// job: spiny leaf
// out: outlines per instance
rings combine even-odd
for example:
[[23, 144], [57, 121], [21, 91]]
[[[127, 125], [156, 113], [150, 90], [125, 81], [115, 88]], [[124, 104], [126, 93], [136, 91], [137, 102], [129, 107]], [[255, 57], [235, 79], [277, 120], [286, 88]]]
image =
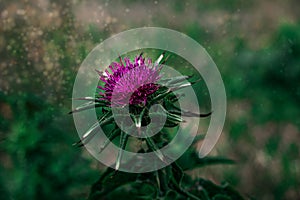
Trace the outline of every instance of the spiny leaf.
[[163, 112], [153, 113], [150, 115], [156, 116], [154, 115], [158, 116], [165, 115], [166, 113], [167, 117], [167, 121], [168, 120], [175, 123], [179, 123], [184, 121], [181, 117], [180, 115], [174, 114], [167, 111], [162, 105], [158, 105]]
[[162, 99], [164, 98], [171, 93], [171, 89], [168, 88], [168, 89], [163, 92], [158, 94], [157, 96], [152, 99], [150, 99], [150, 105], [157, 102]]
[[165, 114], [167, 115], [166, 123], [165, 124], [166, 126], [171, 124], [175, 124], [177, 125], [182, 122], [185, 122], [185, 120], [179, 115], [168, 112], [162, 105], [160, 105], [161, 109], [165, 112], [161, 113], [156, 113], [151, 115], [155, 115], [159, 116]]
[[160, 192], [159, 196], [164, 196], [170, 188], [168, 186], [169, 180], [167, 179], [171, 178], [166, 174], [165, 170], [158, 170], [156, 173], [158, 187]]
[[204, 113], [194, 113], [189, 111], [181, 110], [182, 111], [174, 110], [169, 110], [170, 113], [184, 116], [189, 117], [198, 117], [202, 118], [210, 116], [212, 113], [213, 112], [206, 113], [202, 114]]
[[80, 98], [73, 98], [73, 100], [81, 100], [85, 101], [98, 102], [104, 103], [104, 101], [93, 97], [82, 97]]
[[160, 63], [164, 56], [166, 52], [164, 51], [158, 58], [155, 62], [155, 65], [158, 65]]
[[[185, 122], [181, 116], [170, 113], [165, 110], [167, 115], [166, 123], [171, 123], [178, 124], [182, 122]], [[162, 116], [166, 113], [151, 113], [151, 116], [154, 117], [164, 117]]]
[[178, 90], [188, 87], [192, 85], [193, 84], [189, 82], [185, 82], [185, 83], [178, 84], [174, 84], [174, 85], [168, 87], [171, 89], [172, 93], [173, 92], [177, 90]]
[[109, 143], [110, 145], [110, 142], [116, 138], [120, 133], [120, 129], [118, 128], [116, 128], [107, 135], [107, 139], [104, 141], [99, 150], [99, 154], [100, 153], [106, 148]]
[[172, 105], [181, 98], [186, 96], [184, 95], [186, 94], [182, 93], [180, 94], [174, 95], [173, 98], [170, 94], [170, 99], [169, 97], [168, 101], [165, 102], [169, 103], [172, 104]]
[[134, 173], [128, 173], [117, 171], [111, 168], [107, 168], [107, 169], [102, 175], [97, 182], [92, 185], [91, 191], [88, 199], [91, 200], [96, 200], [104, 198], [107, 194], [113, 191], [117, 188], [123, 185], [127, 184], [131, 182], [135, 182], [137, 178], [138, 174]]
[[77, 107], [68, 113], [69, 114], [71, 114], [86, 110], [98, 107], [102, 107], [107, 106], [105, 103], [97, 102], [89, 102], [85, 103]]
[[180, 158], [177, 162], [184, 171], [189, 170], [195, 169], [196, 168], [205, 166], [209, 165], [226, 164], [233, 164], [236, 163], [232, 160], [227, 158], [219, 157], [205, 157], [200, 159], [198, 156], [196, 151], [192, 150], [187, 150]]
[[188, 76], [178, 76], [176, 77], [168, 78], [160, 80], [159, 83], [166, 86], [170, 86], [170, 85], [185, 81], [191, 77]]
[[161, 161], [166, 162], [165, 157], [156, 145], [154, 141], [153, 141], [151, 137], [147, 137], [145, 138], [148, 146], [158, 157]]
[[175, 85], [174, 85], [167, 87], [163, 87], [163, 88], [159, 90], [155, 93], [157, 95], [154, 98], [149, 100], [149, 105], [153, 105], [151, 104], [156, 103], [159, 101], [163, 99], [174, 92], [174, 91], [187, 87], [191, 86], [191, 83], [189, 82], [184, 82], [186, 83], [182, 83]]
[[83, 136], [79, 141], [73, 144], [73, 146], [77, 146], [80, 147], [86, 144], [94, 137], [97, 132], [96, 129], [97, 131], [100, 127], [98, 122], [96, 122]]
[[102, 126], [109, 124], [114, 121], [114, 116], [110, 116], [106, 119], [104, 120], [99, 124]]
[[129, 135], [122, 131], [121, 130], [120, 141], [120, 150], [119, 150], [116, 162], [116, 166], [115, 169], [118, 170], [120, 166], [121, 161], [123, 153], [123, 150], [125, 150]]
[[151, 182], [147, 181], [139, 182], [141, 181], [138, 181], [131, 183], [126, 186], [131, 186], [132, 188], [130, 192], [134, 197], [132, 195], [130, 199], [137, 199], [141, 200], [143, 199], [147, 200], [152, 199], [156, 199], [158, 191], [157, 186]]
[[169, 184], [170, 188], [171, 188], [180, 194], [188, 198], [195, 200], [209, 200], [209, 198], [207, 198], [204, 196], [201, 197], [203, 198], [198, 198], [198, 197], [190, 193], [181, 187], [181, 183], [183, 176], [183, 172], [181, 168], [175, 163], [172, 163], [172, 165], [166, 168], [168, 176], [170, 177], [170, 181]]
[[196, 113], [182, 109], [178, 107], [173, 103], [169, 103], [168, 106], [172, 108], [172, 109], [167, 110], [171, 113], [184, 116], [189, 117], [207, 117], [211, 115], [212, 113], [213, 112], [206, 113], [202, 114], [204, 113]]
[[110, 119], [111, 117], [107, 119], [104, 119], [112, 113], [110, 112], [108, 112], [106, 113], [93, 125], [92, 126], [83, 136], [79, 141], [73, 144], [75, 146], [81, 147], [82, 146], [88, 143], [95, 135], [99, 129], [102, 124], [103, 126], [105, 121], [107, 123], [106, 121]]
[[174, 123], [168, 120], [167, 120], [164, 125], [164, 127], [169, 128], [173, 128], [179, 125], [178, 123]]
[[230, 199], [239, 200], [243, 200], [244, 198], [235, 190], [228, 184], [224, 184], [220, 186], [213, 183], [211, 181], [200, 178], [199, 177], [196, 184], [204, 188], [210, 198], [225, 196], [230, 197]]

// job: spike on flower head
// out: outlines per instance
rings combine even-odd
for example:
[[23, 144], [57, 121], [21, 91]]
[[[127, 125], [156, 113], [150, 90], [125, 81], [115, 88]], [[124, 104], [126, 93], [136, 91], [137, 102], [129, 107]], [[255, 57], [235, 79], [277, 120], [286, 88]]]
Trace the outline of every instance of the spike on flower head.
[[100, 80], [104, 82], [104, 87], [98, 85], [98, 88], [102, 90], [100, 93], [102, 99], [111, 102], [111, 106], [124, 106], [128, 104], [131, 105], [137, 105], [141, 104], [145, 105], [147, 101], [147, 97], [157, 91], [159, 85], [155, 83], [160, 79], [159, 72], [159, 67], [152, 63], [151, 59], [146, 59], [142, 57], [142, 53], [141, 55], [135, 57], [132, 63], [129, 58], [124, 58], [124, 63], [120, 57], [120, 62], [113, 62], [109, 67], [110, 73], [108, 69], [101, 73], [99, 73], [100, 77]]

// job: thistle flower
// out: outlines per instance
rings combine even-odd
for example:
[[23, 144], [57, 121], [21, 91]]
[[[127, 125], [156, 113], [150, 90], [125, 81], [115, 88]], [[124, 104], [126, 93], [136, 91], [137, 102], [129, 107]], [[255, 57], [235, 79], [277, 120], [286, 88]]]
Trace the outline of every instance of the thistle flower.
[[[102, 90], [99, 94], [101, 100], [104, 100], [110, 102], [112, 106], [124, 106], [128, 104], [131, 105], [145, 105], [147, 102], [147, 97], [152, 94], [158, 90], [159, 86], [156, 82], [160, 79], [159, 73], [159, 69], [158, 65], [153, 64], [151, 59], [147, 59], [147, 61], [142, 57], [142, 54], [136, 57], [132, 63], [129, 58], [124, 58], [125, 64], [124, 66], [123, 62], [121, 57], [119, 62], [113, 62], [109, 67], [111, 71], [110, 73], [107, 69], [104, 73], [98, 72], [100, 76], [100, 80], [104, 83], [104, 87], [99, 85], [98, 88]], [[114, 97], [112, 102], [112, 97]]]
[[[125, 149], [129, 135], [120, 129], [113, 116], [112, 107], [122, 107], [126, 105], [133, 105], [134, 109], [130, 110], [130, 115], [135, 123], [135, 128], [139, 130], [142, 124], [146, 125], [152, 122], [149, 116], [150, 107], [155, 104], [166, 114], [166, 120], [164, 126], [166, 128], [174, 128], [185, 122], [184, 117], [208, 117], [211, 113], [204, 114], [194, 113], [190, 111], [184, 110], [175, 104], [182, 96], [175, 96], [174, 91], [191, 86], [194, 82], [189, 80], [191, 76], [180, 76], [169, 78], [164, 78], [159, 75], [162, 65], [166, 60], [162, 61], [164, 53], [153, 64], [151, 60], [143, 58], [141, 54], [132, 61], [128, 58], [120, 58], [120, 62], [113, 62], [108, 69], [103, 72], [98, 71], [101, 80], [99, 88], [101, 90], [96, 98], [92, 97], [88, 97], [78, 98], [77, 100], [89, 101], [74, 109], [71, 113], [78, 112], [94, 108], [104, 108], [97, 121], [82, 137], [75, 145], [82, 146], [88, 143], [95, 135], [98, 131], [100, 126], [113, 125], [114, 128], [107, 134], [107, 139], [101, 144], [99, 144], [99, 154], [103, 151], [111, 141], [120, 136], [120, 150], [117, 157], [115, 169], [119, 169], [123, 152], [121, 149]], [[145, 140], [149, 149], [154, 152], [161, 161], [165, 162], [169, 159], [164, 156], [160, 150], [165, 141], [167, 134], [160, 133], [156, 139], [160, 141], [158, 145], [152, 137], [138, 138], [140, 140]], [[164, 114], [160, 112], [150, 114], [160, 116]]]
[[[141, 142], [145, 141], [147, 146], [141, 145], [139, 147], [138, 153], [148, 153], [153, 152], [167, 167], [154, 173], [155, 178], [154, 180], [152, 174], [146, 174], [150, 176], [154, 186], [157, 184], [159, 188], [157, 194], [162, 194], [166, 193], [166, 189], [171, 189], [176, 191], [188, 198], [193, 199], [200, 199], [195, 196], [185, 191], [180, 185], [181, 178], [178, 179], [174, 178], [176, 172], [176, 177], [183, 177], [181, 169], [176, 163], [172, 163], [174, 160], [166, 155], [161, 150], [170, 139], [167, 129], [159, 129], [156, 135], [148, 135], [147, 130], [144, 137], [135, 137], [120, 126], [117, 122], [113, 112], [115, 107], [125, 110], [123, 106], [130, 105], [129, 114], [134, 123], [128, 125], [125, 119], [123, 125], [128, 126], [131, 133], [135, 131], [140, 134], [141, 127], [147, 126], [151, 129], [160, 125], [157, 121], [163, 121], [162, 128], [176, 128], [187, 121], [183, 118], [190, 117], [207, 117], [212, 113], [203, 114], [185, 110], [180, 107], [179, 99], [184, 97], [184, 93], [180, 95], [173, 92], [190, 86], [196, 81], [191, 81], [189, 76], [178, 76], [170, 78], [166, 78], [159, 74], [162, 67], [161, 62], [164, 57], [164, 52], [154, 63], [149, 59], [143, 58], [141, 54], [132, 61], [128, 58], [120, 58], [120, 62], [113, 62], [108, 69], [103, 72], [98, 71], [100, 78], [100, 85], [97, 87], [101, 90], [96, 97], [85, 97], [76, 99], [78, 100], [88, 101], [69, 113], [81, 112], [88, 109], [101, 108], [101, 112], [97, 113], [97, 121], [83, 135], [79, 141], [74, 144], [77, 146], [82, 146], [88, 144], [101, 129], [106, 127], [105, 134], [107, 138], [103, 141], [99, 141], [99, 148], [97, 149], [99, 154], [113, 141], [119, 137], [119, 148], [115, 163], [115, 170], [119, 170], [121, 165], [123, 154], [130, 137], [132, 136]], [[134, 159], [126, 157], [122, 164], [132, 167]], [[116, 177], [114, 170], [108, 170], [109, 173], [105, 173], [103, 177], [111, 177], [106, 180]], [[158, 164], [155, 159], [151, 159], [148, 164], [154, 165]], [[139, 163], [144, 163], [142, 157], [139, 157], [138, 167], [144, 167]], [[162, 183], [167, 183], [161, 192], [160, 185]], [[123, 119], [126, 116], [122, 113], [116, 113]], [[100, 178], [99, 185], [103, 184], [104, 179]], [[151, 109], [155, 105], [157, 109]], [[177, 150], [181, 147], [178, 144]], [[114, 173], [113, 177], [110, 172]], [[103, 187], [101, 186], [101, 194]], [[164, 117], [165, 120], [160, 120]]]

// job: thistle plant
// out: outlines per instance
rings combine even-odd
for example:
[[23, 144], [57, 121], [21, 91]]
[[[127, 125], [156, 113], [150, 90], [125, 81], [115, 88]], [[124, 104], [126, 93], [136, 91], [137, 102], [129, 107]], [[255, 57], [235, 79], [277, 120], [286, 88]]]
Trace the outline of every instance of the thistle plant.
[[[184, 95], [175, 95], [174, 92], [190, 86], [198, 81], [192, 81], [192, 76], [180, 76], [169, 78], [164, 77], [164, 74], [160, 73], [168, 57], [165, 57], [165, 53], [161, 54], [158, 59], [154, 62], [149, 58], [145, 58], [142, 53], [132, 60], [120, 57], [118, 62], [114, 62], [104, 71], [97, 71], [99, 75], [99, 80], [98, 91], [95, 97], [85, 97], [76, 99], [78, 100], [88, 101], [69, 113], [75, 113], [96, 107], [101, 110], [98, 114], [98, 122], [89, 129], [75, 145], [80, 146], [88, 144], [94, 137], [100, 129], [109, 126], [113, 127], [106, 133], [107, 139], [99, 144], [99, 154], [107, 147], [109, 143], [119, 138], [119, 145], [120, 149], [115, 164], [114, 169], [109, 168], [93, 186], [91, 192], [89, 199], [101, 199], [117, 188], [130, 183], [133, 191], [146, 191], [150, 188], [151, 192], [136, 195], [136, 199], [149, 199], [174, 198], [207, 199], [212, 199], [214, 196], [219, 195], [230, 198], [232, 194], [237, 199], [243, 199], [240, 195], [233, 190], [232, 191], [225, 187], [220, 187], [214, 191], [207, 191], [203, 186], [192, 193], [190, 188], [186, 188], [183, 186], [183, 171], [192, 169], [207, 164], [217, 164], [221, 163], [230, 164], [234, 161], [223, 158], [207, 158], [199, 159], [193, 147], [188, 151], [183, 154], [182, 158], [175, 162], [170, 162], [170, 165], [156, 171], [139, 174], [131, 173], [126, 173], [119, 170], [122, 160], [122, 155], [132, 134], [128, 134], [128, 131], [135, 132], [139, 135], [143, 127], [153, 124], [153, 116], [159, 121], [164, 121], [163, 128], [155, 136], [150, 135], [146, 132], [144, 136], [136, 138], [145, 145], [139, 145], [138, 153], [153, 152], [163, 162], [169, 162], [170, 158], [163, 154], [160, 149], [170, 141], [170, 139], [167, 129], [177, 128], [181, 123], [185, 123], [184, 117], [209, 117], [211, 112], [203, 114], [199, 113], [195, 113], [189, 110], [183, 110], [178, 103], [179, 99], [184, 97]], [[123, 110], [128, 108], [130, 119], [135, 123], [124, 125], [129, 127], [125, 132], [122, 126], [115, 121], [116, 117], [122, 118], [122, 111], [119, 115], [113, 112], [115, 110]], [[197, 137], [194, 142], [200, 141], [202, 137]], [[152, 109], [154, 105], [156, 109]], [[136, 183], [144, 183], [141, 185]]]

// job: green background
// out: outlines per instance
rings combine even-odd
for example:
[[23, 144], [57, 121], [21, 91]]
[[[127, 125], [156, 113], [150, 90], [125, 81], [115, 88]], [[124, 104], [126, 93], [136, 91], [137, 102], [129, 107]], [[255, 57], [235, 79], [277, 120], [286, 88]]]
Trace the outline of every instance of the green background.
[[218, 155], [234, 159], [238, 164], [230, 166], [213, 166], [202, 168], [188, 172], [193, 177], [204, 177], [218, 184], [224, 181], [228, 182], [245, 195], [249, 194], [259, 199], [299, 199], [300, 173], [299, 143], [300, 139], [300, 105], [300, 90], [299, 86], [300, 70], [300, 3], [296, 0], [274, 0], [258, 1], [227, 0], [198, 1], [194, 0], [182, 1], [82, 1], [17, 0], [0, 2], [0, 199], [85, 199], [89, 192], [91, 184], [97, 180], [105, 167], [89, 155], [85, 149], [76, 148], [71, 145], [79, 139], [73, 123], [72, 116], [67, 114], [71, 107], [72, 86], [80, 64], [90, 51], [99, 43], [112, 35], [128, 29], [146, 26], [155, 26], [173, 29], [184, 33], [196, 40], [206, 49], [219, 68], [223, 78], [227, 94], [228, 107], [225, 127], [222, 135], [211, 155]]

